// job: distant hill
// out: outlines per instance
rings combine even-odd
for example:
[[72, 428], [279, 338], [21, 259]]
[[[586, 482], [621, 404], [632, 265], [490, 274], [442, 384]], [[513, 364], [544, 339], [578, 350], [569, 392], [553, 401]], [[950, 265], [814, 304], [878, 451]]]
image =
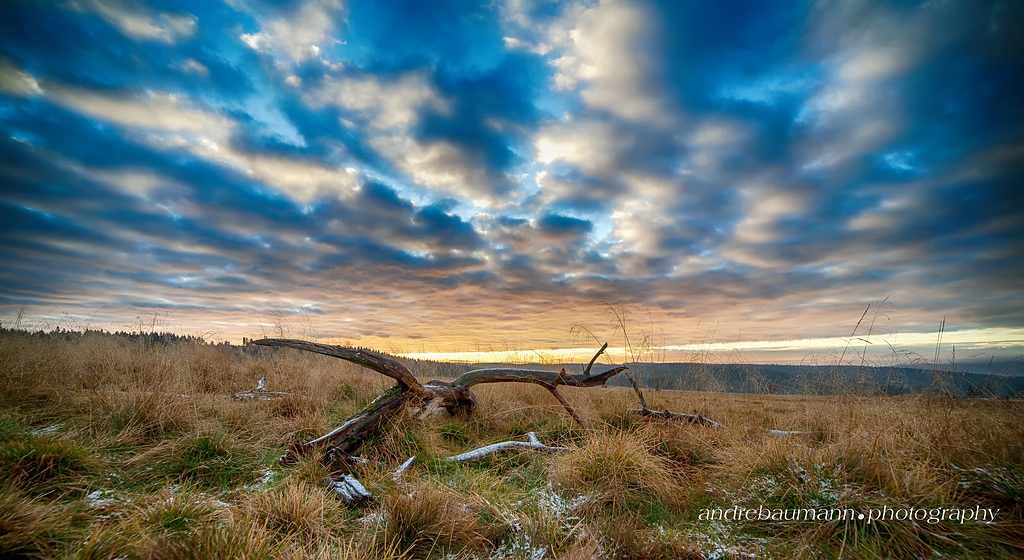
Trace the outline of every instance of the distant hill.
[[[631, 370], [643, 388], [741, 393], [884, 395], [920, 394], [942, 394], [961, 397], [1024, 398], [1024, 376], [945, 371], [905, 367], [727, 364], [672, 363], [629, 363]], [[555, 370], [565, 367], [569, 372], [580, 372], [580, 364], [493, 364], [433, 363], [415, 362], [414, 369], [418, 374], [452, 378], [466, 371], [490, 367], [508, 367]], [[619, 375], [608, 382], [612, 386], [628, 386], [626, 375]]]

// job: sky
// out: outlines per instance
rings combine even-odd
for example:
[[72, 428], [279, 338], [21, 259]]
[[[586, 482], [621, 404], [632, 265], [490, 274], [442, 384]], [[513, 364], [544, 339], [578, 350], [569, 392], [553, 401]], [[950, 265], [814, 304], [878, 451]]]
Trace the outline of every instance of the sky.
[[874, 358], [1016, 356], [1024, 353], [1024, 98], [1024, 3], [1014, 1], [934, 0], [925, 2], [633, 1], [262, 1], [8, 0], [0, 9], [0, 322], [23, 328], [157, 329], [230, 341], [283, 334], [432, 357], [552, 356], [554, 349], [585, 354], [608, 340], [618, 361], [641, 349], [660, 359], [712, 354], [724, 361], [795, 362], [869, 350]]

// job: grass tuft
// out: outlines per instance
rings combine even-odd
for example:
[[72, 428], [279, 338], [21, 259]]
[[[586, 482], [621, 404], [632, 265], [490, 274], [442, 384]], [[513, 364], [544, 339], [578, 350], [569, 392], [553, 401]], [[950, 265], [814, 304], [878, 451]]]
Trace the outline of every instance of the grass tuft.
[[63, 507], [32, 497], [13, 485], [5, 484], [0, 487], [0, 557], [13, 558], [47, 557], [53, 554], [65, 536], [61, 521]]
[[95, 450], [87, 447], [80, 442], [51, 435], [36, 436], [29, 434], [4, 440], [0, 445], [0, 470], [9, 482], [17, 483], [37, 494], [47, 494], [68, 489], [80, 482], [85, 475], [93, 471], [100, 462], [95, 455]]
[[482, 527], [478, 526], [477, 517], [468, 505], [459, 499], [451, 492], [431, 486], [422, 485], [410, 492], [395, 492], [385, 498], [383, 509], [386, 514], [385, 541], [395, 543], [398, 549], [411, 552], [415, 556], [431, 553], [461, 553], [481, 549], [486, 542]]
[[651, 452], [656, 443], [646, 439], [640, 434], [611, 430], [604, 433], [596, 434], [582, 445], [559, 457], [554, 461], [553, 478], [566, 488], [590, 495], [594, 502], [608, 505], [614, 512], [621, 512], [625, 509], [635, 509], [643, 503], [655, 500], [671, 504], [679, 503], [683, 494], [683, 487], [666, 459]]
[[272, 491], [256, 495], [245, 506], [246, 513], [255, 523], [264, 527], [273, 534], [281, 538], [295, 536], [307, 542], [328, 538], [341, 518], [338, 507], [337, 499], [329, 495], [323, 487], [313, 487], [301, 481], [289, 484]]
[[220, 432], [204, 432], [190, 435], [157, 447], [143, 455], [138, 456], [135, 461], [137, 465], [152, 464], [152, 472], [180, 482], [194, 482], [206, 487], [219, 488], [254, 482], [259, 474], [259, 457], [248, 447], [236, 441], [231, 435]]

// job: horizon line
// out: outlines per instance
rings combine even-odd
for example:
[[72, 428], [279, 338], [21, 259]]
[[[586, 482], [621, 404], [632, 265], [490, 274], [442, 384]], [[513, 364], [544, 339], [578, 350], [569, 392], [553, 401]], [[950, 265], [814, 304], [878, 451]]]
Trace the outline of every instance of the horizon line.
[[[619, 363], [661, 361], [671, 355], [726, 353], [742, 355], [746, 352], [765, 354], [789, 353], [791, 357], [782, 361], [791, 361], [797, 352], [805, 352], [804, 357], [825, 351], [844, 352], [851, 356], [878, 356], [890, 354], [915, 355], [923, 358], [922, 351], [939, 350], [952, 347], [954, 354], [957, 346], [968, 351], [998, 351], [1003, 354], [1012, 349], [1024, 352], [1024, 328], [983, 328], [935, 333], [894, 333], [865, 336], [808, 338], [773, 341], [703, 342], [635, 349], [621, 346], [607, 348], [605, 355], [621, 355]], [[563, 363], [588, 362], [595, 352], [593, 348], [574, 347], [570, 348], [481, 351], [468, 351], [400, 352], [395, 355], [410, 359], [444, 362], [493, 363], [517, 362], [524, 363]], [[747, 360], [729, 363], [751, 363]]]

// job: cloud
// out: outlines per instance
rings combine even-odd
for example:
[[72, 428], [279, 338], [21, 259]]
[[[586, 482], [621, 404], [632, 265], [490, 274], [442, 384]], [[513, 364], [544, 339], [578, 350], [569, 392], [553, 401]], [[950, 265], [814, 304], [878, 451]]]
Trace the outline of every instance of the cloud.
[[198, 20], [195, 15], [187, 13], [154, 12], [143, 6], [129, 0], [89, 0], [84, 4], [97, 13], [106, 21], [127, 36], [136, 40], [153, 41], [174, 44], [182, 40], [195, 36]]
[[928, 332], [940, 318], [969, 327], [1020, 327], [1024, 200], [1020, 195], [1024, 82], [1014, 70], [1024, 47], [1009, 24], [1021, 10], [1011, 3], [951, 1], [919, 4], [758, 2], [738, 11], [728, 4], [664, 2], [405, 2], [216, 2], [190, 6], [84, 1], [56, 6], [14, 2], [0, 19], [0, 242], [0, 319], [29, 304], [30, 315], [51, 322], [54, 303], [83, 319], [175, 310], [183, 325], [211, 325], [237, 336], [259, 335], [261, 313], [316, 314], [326, 333], [368, 344], [438, 344], [450, 348], [504, 338], [525, 345], [564, 345], [568, 323], [606, 324], [606, 301], [645, 307], [673, 345], [682, 345], [702, 325], [718, 323], [725, 338], [758, 342], [847, 335], [866, 303], [889, 294], [902, 332]]
[[310, 202], [323, 195], [347, 196], [358, 183], [354, 171], [317, 160], [247, 149], [239, 145], [235, 138], [239, 132], [239, 124], [232, 119], [208, 108], [199, 107], [193, 100], [177, 95], [154, 91], [139, 95], [102, 92], [47, 83], [45, 92], [48, 97], [61, 105], [98, 120], [125, 127], [142, 141], [171, 152], [184, 149], [195, 156], [229, 166], [246, 175], [258, 178], [282, 193], [304, 203]]
[[41, 94], [42, 91], [36, 79], [30, 74], [21, 70], [0, 57], [0, 92], [17, 96], [25, 96], [33, 94]]
[[153, 91], [140, 95], [114, 95], [78, 88], [47, 84], [46, 91], [49, 97], [59, 104], [98, 119], [120, 125], [173, 133], [195, 135], [211, 142], [227, 140], [234, 125], [230, 120], [214, 113], [193, 107], [188, 100], [174, 94]]
[[209, 68], [193, 58], [188, 58], [181, 63], [181, 69], [186, 72], [195, 74], [205, 78], [210, 76]]
[[[555, 91], [577, 91], [588, 109], [607, 112], [621, 119], [652, 124], [667, 125], [674, 121], [676, 113], [665, 94], [661, 70], [662, 61], [658, 43], [661, 29], [653, 12], [643, 3], [604, 1], [588, 6], [573, 4], [567, 5], [560, 19], [549, 23], [536, 43], [514, 37], [504, 38], [508, 48], [524, 48], [548, 58], [548, 63], [555, 71], [551, 86]], [[506, 18], [515, 24], [515, 32], [524, 33], [530, 19], [520, 3], [510, 3], [506, 8]]]
[[260, 31], [253, 33], [244, 33], [239, 37], [247, 46], [259, 52], [267, 53], [279, 58], [288, 59], [292, 62], [301, 62], [310, 58], [319, 57], [327, 44], [336, 41], [330, 35], [336, 26], [336, 20], [345, 7], [340, 0], [307, 0], [286, 14], [270, 19], [258, 18], [260, 23]]
[[595, 121], [587, 121], [581, 122], [569, 121], [553, 123], [540, 130], [533, 142], [537, 153], [536, 159], [539, 163], [548, 164], [562, 162], [574, 165], [587, 174], [597, 176], [608, 174], [615, 169], [615, 160], [617, 153], [628, 148], [630, 144], [630, 138], [620, 137], [614, 127], [607, 122]]
[[407, 130], [419, 122], [421, 110], [430, 110], [444, 113], [450, 111], [450, 103], [420, 74], [407, 74], [394, 80], [385, 81], [373, 76], [346, 75], [336, 78], [327, 75], [319, 86], [303, 94], [307, 104], [315, 108], [333, 105], [348, 111], [347, 120], [364, 120], [372, 129], [387, 130]]

